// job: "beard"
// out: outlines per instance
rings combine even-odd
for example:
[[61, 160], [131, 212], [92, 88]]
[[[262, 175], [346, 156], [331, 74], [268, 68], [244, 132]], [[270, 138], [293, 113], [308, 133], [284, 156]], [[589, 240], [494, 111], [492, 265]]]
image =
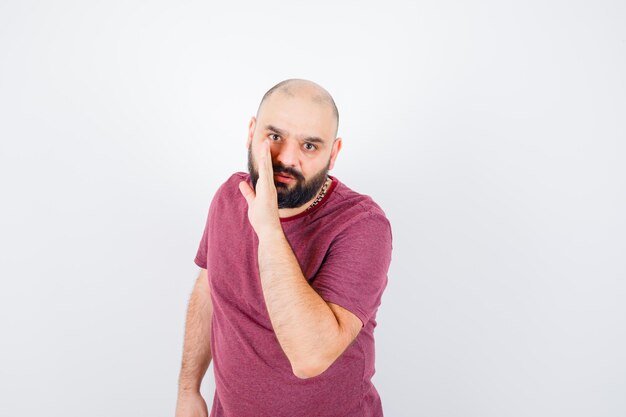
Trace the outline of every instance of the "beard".
[[[280, 182], [274, 181], [277, 190], [278, 206], [279, 209], [288, 208], [296, 208], [300, 207], [315, 197], [326, 180], [330, 164], [330, 158], [326, 167], [312, 177], [308, 180], [299, 172], [292, 168], [281, 165], [273, 165], [273, 169], [274, 173], [283, 173], [292, 176], [295, 180], [295, 184], [290, 185]], [[252, 155], [250, 148], [248, 151], [248, 168], [253, 186], [256, 192], [256, 185], [259, 176]]]

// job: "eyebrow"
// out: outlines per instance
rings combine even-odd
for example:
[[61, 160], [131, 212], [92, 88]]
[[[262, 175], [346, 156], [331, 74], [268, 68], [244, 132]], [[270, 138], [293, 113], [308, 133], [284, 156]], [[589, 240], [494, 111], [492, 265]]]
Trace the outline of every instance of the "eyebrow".
[[[272, 125], [266, 125], [265, 129], [273, 132], [282, 136], [287, 136], [287, 132], [276, 127]], [[304, 141], [309, 142], [321, 144], [325, 144], [325, 141], [319, 137], [315, 136], [306, 136], [308, 137], [304, 137]]]

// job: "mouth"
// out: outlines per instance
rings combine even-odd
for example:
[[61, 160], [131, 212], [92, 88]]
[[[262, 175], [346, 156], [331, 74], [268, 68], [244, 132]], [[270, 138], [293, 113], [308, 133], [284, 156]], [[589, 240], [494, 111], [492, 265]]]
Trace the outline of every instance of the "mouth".
[[287, 174], [281, 173], [274, 173], [274, 179], [277, 181], [284, 183], [290, 183], [296, 180], [291, 176]]

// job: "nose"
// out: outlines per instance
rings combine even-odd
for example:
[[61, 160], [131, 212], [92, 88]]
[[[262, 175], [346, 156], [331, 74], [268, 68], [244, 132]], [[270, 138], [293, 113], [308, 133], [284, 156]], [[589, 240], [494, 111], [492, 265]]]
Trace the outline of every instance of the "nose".
[[280, 143], [274, 143], [272, 147], [272, 152], [274, 160], [279, 163], [285, 166], [290, 167], [297, 167], [298, 163], [298, 157], [299, 151], [298, 144], [294, 141], [287, 140]]

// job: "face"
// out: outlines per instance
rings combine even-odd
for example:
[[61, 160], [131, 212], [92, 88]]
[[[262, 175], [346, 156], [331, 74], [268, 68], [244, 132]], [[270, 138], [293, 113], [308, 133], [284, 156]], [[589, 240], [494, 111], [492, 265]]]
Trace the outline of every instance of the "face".
[[248, 141], [248, 167], [254, 188], [258, 179], [258, 166], [256, 157], [260, 145], [266, 138], [270, 140], [275, 185], [277, 190], [279, 208], [299, 208], [314, 198], [326, 180], [328, 171], [333, 168], [336, 157], [341, 147], [341, 139], [334, 136], [336, 129], [335, 120], [330, 106], [313, 100], [307, 95], [288, 96], [281, 92], [276, 92], [263, 103], [256, 120], [254, 116], [250, 122]]
[[[329, 169], [329, 164], [318, 173], [308, 180], [299, 172], [292, 168], [286, 166], [273, 164], [273, 168], [275, 175], [275, 185], [277, 190], [278, 204], [278, 208], [295, 208], [300, 207], [315, 197], [326, 180]], [[248, 153], [248, 168], [253, 186], [255, 189], [258, 178], [258, 171], [255, 163], [253, 159], [251, 150], [249, 148]]]

